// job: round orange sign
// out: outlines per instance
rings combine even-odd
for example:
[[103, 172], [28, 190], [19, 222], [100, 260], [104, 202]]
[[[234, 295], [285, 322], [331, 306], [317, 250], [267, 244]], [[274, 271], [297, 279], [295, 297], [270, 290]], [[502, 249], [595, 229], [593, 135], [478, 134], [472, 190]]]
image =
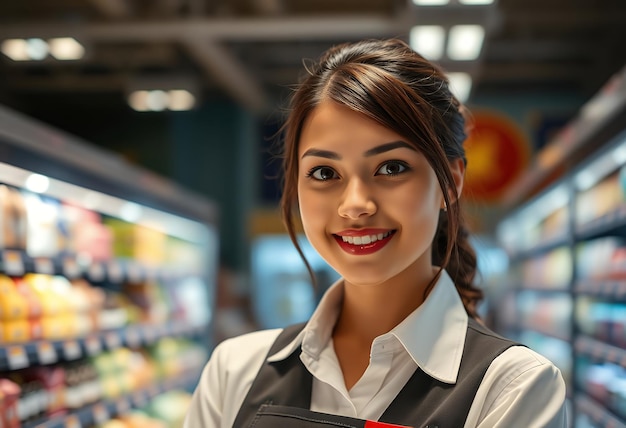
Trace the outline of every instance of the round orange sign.
[[530, 157], [531, 148], [529, 141], [512, 120], [499, 113], [483, 111], [473, 111], [473, 126], [465, 143], [466, 156], [468, 162], [463, 193], [469, 199], [482, 202], [497, 202], [511, 183], [515, 181], [528, 165]]

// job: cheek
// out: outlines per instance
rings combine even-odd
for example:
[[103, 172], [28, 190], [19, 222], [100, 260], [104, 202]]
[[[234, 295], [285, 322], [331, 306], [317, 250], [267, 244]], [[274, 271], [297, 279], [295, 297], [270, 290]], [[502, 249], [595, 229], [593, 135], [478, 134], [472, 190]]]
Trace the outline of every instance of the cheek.
[[314, 192], [304, 190], [299, 187], [298, 192], [298, 203], [301, 220], [306, 234], [309, 235], [309, 231], [315, 230], [319, 228], [321, 224], [324, 224], [324, 214], [325, 208], [320, 197]]

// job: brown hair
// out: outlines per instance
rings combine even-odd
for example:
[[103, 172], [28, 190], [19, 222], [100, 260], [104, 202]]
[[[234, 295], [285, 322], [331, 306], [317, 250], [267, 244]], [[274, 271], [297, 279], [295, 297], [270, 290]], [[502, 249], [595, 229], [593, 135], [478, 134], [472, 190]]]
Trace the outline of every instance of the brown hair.
[[483, 294], [473, 283], [476, 272], [476, 256], [468, 241], [449, 161], [461, 158], [465, 161], [463, 143], [466, 138], [462, 104], [451, 94], [448, 81], [442, 70], [422, 57], [400, 39], [385, 40], [369, 40], [336, 46], [328, 50], [319, 61], [307, 69], [308, 74], [291, 97], [290, 113], [283, 127], [284, 144], [283, 159], [283, 189], [281, 208], [284, 222], [291, 238], [311, 274], [311, 269], [296, 241], [295, 222], [297, 201], [298, 145], [303, 124], [308, 115], [321, 101], [329, 99], [361, 113], [403, 136], [424, 155], [436, 174], [448, 209], [441, 213], [437, 230], [432, 246], [433, 263], [446, 269], [452, 278], [469, 315], [477, 318], [476, 307]]

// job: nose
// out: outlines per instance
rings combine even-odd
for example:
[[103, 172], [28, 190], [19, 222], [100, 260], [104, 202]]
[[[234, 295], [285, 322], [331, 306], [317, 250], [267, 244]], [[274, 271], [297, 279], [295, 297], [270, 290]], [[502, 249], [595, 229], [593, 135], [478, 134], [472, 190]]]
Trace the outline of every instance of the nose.
[[348, 219], [358, 219], [364, 216], [371, 216], [378, 210], [372, 194], [370, 187], [360, 179], [353, 179], [347, 183], [338, 210], [338, 214], [342, 217]]

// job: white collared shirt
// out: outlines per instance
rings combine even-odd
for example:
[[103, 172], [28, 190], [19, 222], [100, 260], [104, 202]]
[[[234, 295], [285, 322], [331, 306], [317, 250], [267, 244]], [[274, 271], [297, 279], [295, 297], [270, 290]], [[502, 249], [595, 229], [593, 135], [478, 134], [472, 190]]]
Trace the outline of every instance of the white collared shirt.
[[[284, 359], [301, 345], [301, 360], [313, 376], [311, 410], [363, 419], [378, 420], [418, 366], [427, 374], [445, 383], [454, 383], [458, 374], [467, 328], [468, 319], [459, 295], [447, 273], [443, 272], [426, 301], [391, 331], [376, 338], [372, 344], [369, 366], [356, 384], [348, 391], [345, 385], [331, 336], [343, 298], [343, 281], [338, 281], [326, 293], [308, 323], [294, 341], [267, 359], [273, 361]], [[492, 362], [483, 379], [470, 409], [465, 427], [549, 428], [566, 427], [565, 384], [559, 371], [549, 360], [525, 347], [515, 346], [506, 350]], [[230, 428], [249, 389], [271, 346], [281, 330], [275, 329], [256, 332], [226, 340], [217, 346], [205, 368], [193, 397], [184, 428]]]

